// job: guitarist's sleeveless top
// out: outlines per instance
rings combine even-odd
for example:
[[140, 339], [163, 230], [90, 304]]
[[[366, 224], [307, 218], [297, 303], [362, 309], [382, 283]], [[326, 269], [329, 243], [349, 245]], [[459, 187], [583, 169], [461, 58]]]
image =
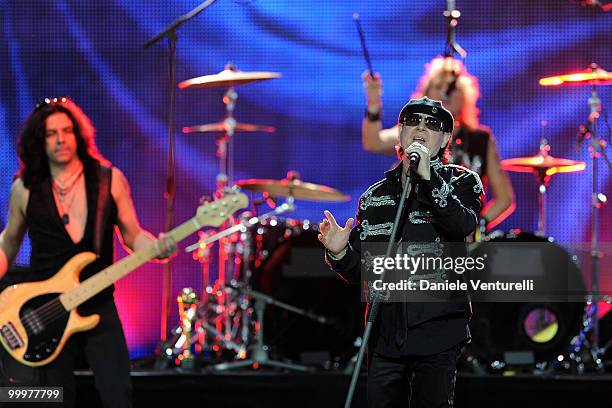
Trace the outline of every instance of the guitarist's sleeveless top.
[[[63, 265], [75, 255], [82, 252], [95, 252], [94, 247], [95, 223], [98, 199], [99, 181], [98, 172], [84, 171], [88, 212], [84, 235], [80, 242], [75, 243], [66, 230], [56, 206], [52, 191], [52, 182], [50, 178], [30, 186], [30, 193], [26, 211], [26, 222], [31, 243], [30, 266], [32, 280], [44, 280], [49, 278], [59, 271]], [[117, 222], [117, 208], [113, 196], [109, 194], [105, 211], [105, 220], [99, 258], [83, 270], [80, 275], [81, 282], [114, 262], [114, 227]], [[113, 298], [114, 284], [84, 304], [94, 305]]]

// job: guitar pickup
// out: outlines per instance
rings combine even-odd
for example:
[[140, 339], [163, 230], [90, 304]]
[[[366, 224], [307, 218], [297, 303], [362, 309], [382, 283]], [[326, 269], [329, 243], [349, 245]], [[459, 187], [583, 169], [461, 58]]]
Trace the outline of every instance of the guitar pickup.
[[0, 333], [4, 341], [12, 351], [16, 349], [25, 346], [23, 341], [17, 332], [14, 326], [11, 322], [9, 322], [5, 324], [0, 328]]

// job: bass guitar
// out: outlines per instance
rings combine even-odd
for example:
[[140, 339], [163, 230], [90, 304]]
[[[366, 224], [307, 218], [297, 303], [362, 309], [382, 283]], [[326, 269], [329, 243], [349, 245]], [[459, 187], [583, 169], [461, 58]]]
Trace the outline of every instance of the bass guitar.
[[[45, 281], [16, 284], [5, 289], [0, 295], [0, 342], [10, 355], [23, 364], [34, 367], [46, 365], [54, 360], [62, 350], [71, 335], [75, 333], [90, 330], [99, 323], [100, 316], [96, 314], [82, 316], [77, 313], [77, 307], [111, 285], [118, 280], [156, 256], [155, 246], [151, 243], [83, 281], [79, 282], [80, 271], [96, 259], [96, 254], [88, 251], [75, 255], [51, 278]], [[198, 208], [195, 216], [167, 233], [170, 238], [177, 243], [203, 227], [219, 227], [233, 212], [247, 207], [248, 199], [244, 193], [234, 192], [227, 192], [224, 197], [202, 205]]]

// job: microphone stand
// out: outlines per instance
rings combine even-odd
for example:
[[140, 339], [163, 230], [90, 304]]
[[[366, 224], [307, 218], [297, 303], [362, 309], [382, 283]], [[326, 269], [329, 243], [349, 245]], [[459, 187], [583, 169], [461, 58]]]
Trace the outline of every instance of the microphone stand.
[[[157, 35], [145, 43], [144, 48], [148, 48], [162, 39], [167, 36], [169, 47], [169, 76], [167, 85], [168, 99], [168, 104], [167, 113], [169, 142], [168, 153], [167, 172], [165, 196], [166, 200], [165, 225], [165, 231], [169, 231], [173, 227], [174, 221], [174, 207], [176, 187], [175, 180], [175, 136], [174, 113], [175, 87], [176, 89], [175, 74], [175, 60], [177, 36], [176, 31], [178, 28], [210, 6], [215, 0], [207, 0], [188, 13], [182, 16]], [[172, 271], [171, 262], [166, 262], [163, 268], [162, 307], [161, 328], [161, 341], [166, 341], [167, 331], [168, 315], [171, 307], [172, 297], [170, 293], [172, 290]]]
[[[366, 324], [356, 362], [353, 371], [350, 385], [345, 402], [344, 408], [350, 408], [356, 387], [366, 348], [368, 343], [372, 328], [376, 320], [380, 306], [380, 299], [375, 296], [368, 313]], [[399, 224], [405, 205], [411, 182], [411, 169], [406, 174], [406, 180], [402, 192], [396, 213], [394, 222], [390, 237], [386, 251], [386, 258], [390, 258], [395, 241]], [[381, 283], [384, 280], [385, 270], [380, 276]]]

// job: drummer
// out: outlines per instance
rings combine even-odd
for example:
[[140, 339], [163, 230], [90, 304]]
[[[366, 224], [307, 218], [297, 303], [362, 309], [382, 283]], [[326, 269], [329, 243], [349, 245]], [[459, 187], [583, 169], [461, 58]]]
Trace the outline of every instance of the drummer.
[[[462, 61], [449, 57], [437, 57], [425, 66], [425, 71], [412, 98], [427, 96], [435, 100], [442, 100], [445, 107], [450, 110], [455, 119], [455, 129], [450, 146], [450, 163], [459, 164], [478, 173], [484, 181], [488, 182], [493, 197], [484, 207], [481, 213], [481, 219], [489, 229], [500, 223], [514, 211], [515, 206], [513, 189], [506, 173], [501, 167], [499, 155], [495, 140], [490, 130], [479, 124], [479, 112], [476, 103], [480, 95], [478, 79], [469, 73]], [[388, 129], [382, 129], [382, 81], [378, 73], [373, 76], [367, 71], [363, 76], [367, 99], [366, 113], [362, 127], [362, 143], [365, 150], [372, 152], [393, 155], [398, 138], [398, 126]]]

